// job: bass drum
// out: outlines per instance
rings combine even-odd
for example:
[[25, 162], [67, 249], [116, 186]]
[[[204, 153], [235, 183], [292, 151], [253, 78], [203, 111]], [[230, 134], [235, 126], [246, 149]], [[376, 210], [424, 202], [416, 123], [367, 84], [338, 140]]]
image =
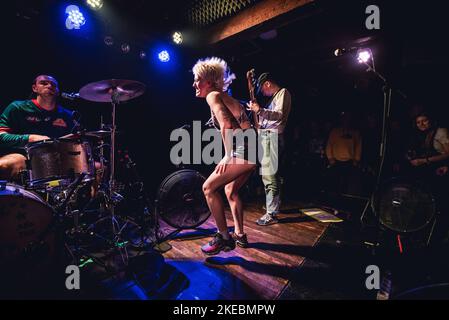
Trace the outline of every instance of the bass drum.
[[40, 197], [18, 185], [4, 183], [0, 185], [0, 268], [10, 268], [18, 263], [23, 266], [40, 265], [49, 262], [54, 255], [55, 249], [55, 234], [51, 230], [54, 213], [53, 209], [43, 201]]
[[211, 214], [202, 191], [202, 186], [206, 179], [198, 172], [188, 169], [177, 171], [166, 177], [160, 186], [157, 197], [159, 217], [169, 225], [175, 228], [184, 229], [196, 228], [205, 222]]

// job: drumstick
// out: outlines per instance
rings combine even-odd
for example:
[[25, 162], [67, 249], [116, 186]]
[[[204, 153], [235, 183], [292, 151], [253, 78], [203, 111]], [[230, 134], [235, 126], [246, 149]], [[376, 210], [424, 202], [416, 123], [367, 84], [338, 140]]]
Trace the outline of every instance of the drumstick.
[[58, 138], [59, 139], [65, 139], [75, 137], [75, 134], [71, 133], [66, 135], [65, 135]]

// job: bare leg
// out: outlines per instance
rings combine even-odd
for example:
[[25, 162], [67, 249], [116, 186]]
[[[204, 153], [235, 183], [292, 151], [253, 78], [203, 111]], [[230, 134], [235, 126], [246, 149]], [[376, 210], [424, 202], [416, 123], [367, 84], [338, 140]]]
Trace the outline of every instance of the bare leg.
[[17, 153], [13, 153], [0, 157], [0, 179], [10, 180], [14, 179], [18, 179], [19, 175], [21, 171], [26, 169], [26, 165], [25, 163], [26, 157], [21, 154]]
[[229, 203], [233, 218], [234, 222], [235, 230], [234, 228], [234, 233], [241, 237], [244, 233], [243, 218], [243, 207], [242, 202], [239, 195], [239, 190], [245, 183], [251, 174], [251, 171], [241, 174], [236, 180], [229, 183], [225, 186], [225, 192]]
[[225, 238], [229, 237], [222, 199], [219, 191], [223, 186], [236, 179], [243, 174], [246, 174], [254, 169], [255, 165], [241, 159], [232, 159], [235, 160], [232, 164], [228, 164], [224, 173], [218, 174], [214, 172], [210, 175], [203, 185], [203, 191], [210, 210], [215, 220], [218, 230]]

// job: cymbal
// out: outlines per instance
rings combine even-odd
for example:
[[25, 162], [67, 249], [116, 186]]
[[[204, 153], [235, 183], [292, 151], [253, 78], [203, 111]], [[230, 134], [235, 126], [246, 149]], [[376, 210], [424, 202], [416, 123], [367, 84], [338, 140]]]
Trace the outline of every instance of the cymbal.
[[[111, 136], [111, 131], [107, 130], [99, 130], [95, 131], [85, 132], [84, 135], [88, 137], [98, 138], [101, 139], [106, 138]], [[119, 134], [118, 130], [117, 132], [116, 130], [116, 134]]]
[[98, 102], [112, 102], [113, 93], [117, 93], [117, 101], [121, 102], [133, 99], [143, 94], [145, 90], [145, 85], [142, 83], [137, 81], [120, 79], [112, 79], [96, 82], [90, 83], [81, 88], [79, 92], [79, 96], [84, 99], [89, 101]]
[[[77, 140], [75, 139], [89, 138], [93, 138], [100, 139], [109, 138], [111, 135], [111, 131], [107, 130], [98, 130], [96, 131], [88, 131], [90, 132], [83, 131], [75, 133], [68, 134], [64, 136], [59, 137], [59, 139], [66, 139], [70, 140], [72, 139]], [[116, 134], [120, 134], [120, 132], [116, 130]]]

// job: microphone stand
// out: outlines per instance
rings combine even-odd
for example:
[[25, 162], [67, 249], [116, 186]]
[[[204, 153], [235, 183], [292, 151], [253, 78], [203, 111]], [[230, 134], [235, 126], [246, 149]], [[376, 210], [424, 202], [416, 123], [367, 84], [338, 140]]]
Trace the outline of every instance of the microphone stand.
[[372, 192], [367, 203], [364, 208], [362, 214], [360, 218], [361, 225], [363, 226], [366, 213], [369, 206], [372, 201], [377, 188], [379, 187], [383, 171], [387, 147], [387, 143], [388, 131], [387, 125], [389, 122], [391, 111], [391, 99], [394, 91], [396, 92], [404, 98], [406, 98], [405, 94], [399, 90], [392, 87], [384, 76], [375, 70], [374, 57], [371, 52], [372, 67], [368, 62], [363, 62], [367, 67], [366, 71], [371, 72], [379, 79], [383, 82], [382, 90], [384, 96], [382, 121], [381, 142], [380, 140], [379, 159], [380, 159], [379, 166], [377, 174], [375, 187]]

